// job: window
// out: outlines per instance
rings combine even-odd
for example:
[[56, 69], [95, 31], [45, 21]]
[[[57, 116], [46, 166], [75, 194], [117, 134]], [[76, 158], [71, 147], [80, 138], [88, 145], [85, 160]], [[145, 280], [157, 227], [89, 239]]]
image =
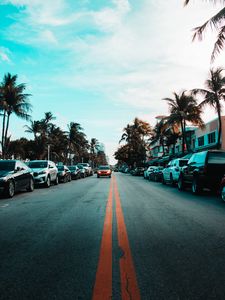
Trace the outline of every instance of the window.
[[198, 146], [201, 147], [199, 146], [204, 146], [204, 136], [202, 136], [198, 138]]
[[225, 164], [225, 152], [209, 152], [208, 159], [208, 163], [211, 164]]
[[211, 144], [216, 142], [216, 136], [215, 132], [211, 132], [213, 133], [208, 134], [208, 144]]

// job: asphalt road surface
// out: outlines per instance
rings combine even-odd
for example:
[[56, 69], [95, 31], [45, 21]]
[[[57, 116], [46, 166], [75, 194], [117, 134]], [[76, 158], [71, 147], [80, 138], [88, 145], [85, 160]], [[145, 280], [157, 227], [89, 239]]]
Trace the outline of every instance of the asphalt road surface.
[[195, 196], [188, 192], [179, 192], [176, 188], [145, 180], [141, 177], [134, 177], [125, 174], [115, 173], [111, 179], [91, 177], [52, 187], [36, 189], [33, 193], [19, 193], [12, 199], [0, 199], [0, 299], [20, 300], [85, 299], [103, 300], [112, 299], [155, 300], [202, 299], [225, 299], [225, 204], [218, 198], [206, 192], [200, 196]]

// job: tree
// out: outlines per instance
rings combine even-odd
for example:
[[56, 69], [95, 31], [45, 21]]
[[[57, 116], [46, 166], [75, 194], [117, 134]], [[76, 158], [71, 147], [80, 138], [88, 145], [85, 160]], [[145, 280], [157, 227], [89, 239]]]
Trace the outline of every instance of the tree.
[[30, 120], [30, 115], [27, 113], [31, 112], [31, 105], [29, 102], [29, 94], [25, 94], [24, 91], [26, 87], [25, 84], [17, 84], [17, 75], [12, 75], [9, 73], [4, 76], [3, 81], [0, 88], [1, 92], [1, 100], [2, 104], [1, 108], [3, 109], [3, 115], [2, 138], [2, 154], [4, 158], [6, 154], [6, 146], [8, 134], [9, 124], [11, 114], [13, 113], [20, 118], [27, 120]]
[[[218, 13], [208, 20], [202, 25], [195, 28], [194, 27], [194, 32], [193, 39], [194, 41], [197, 37], [200, 40], [202, 40], [203, 35], [208, 28], [209, 27], [212, 29], [216, 29], [218, 32], [217, 40], [216, 40], [211, 56], [211, 61], [212, 63], [215, 59], [216, 55], [223, 49], [225, 40], [225, 26], [224, 22], [225, 16], [225, 7], [223, 7]], [[225, 0], [208, 0], [211, 2], [216, 3], [220, 3], [225, 4]], [[184, 4], [187, 5], [190, 1], [191, 0], [185, 0]]]
[[[151, 130], [151, 128], [149, 124], [137, 118], [135, 118], [132, 124], [128, 124], [123, 130], [123, 132], [122, 136], [120, 140], [120, 144], [123, 140], [127, 145], [127, 147], [123, 148], [122, 149], [122, 150], [126, 149], [126, 162], [131, 166], [137, 165], [141, 165], [146, 158], [146, 155], [147, 141], [149, 138]], [[117, 156], [121, 154], [116, 152], [115, 155]]]
[[173, 94], [175, 99], [169, 98], [162, 99], [167, 101], [169, 106], [170, 115], [167, 119], [167, 123], [171, 125], [178, 124], [180, 125], [182, 136], [182, 152], [184, 155], [185, 149], [185, 145], [188, 147], [186, 139], [186, 128], [187, 122], [202, 127], [204, 126], [204, 123], [201, 117], [202, 110], [201, 109], [197, 104], [197, 100], [196, 99], [192, 94], [187, 92], [188, 91], [184, 91], [179, 94], [178, 94], [174, 92]]
[[23, 127], [28, 128], [25, 131], [25, 132], [34, 134], [35, 141], [37, 139], [37, 135], [41, 132], [41, 122], [39, 121], [30, 121], [30, 126], [26, 125]]
[[209, 78], [205, 81], [205, 85], [206, 89], [193, 89], [192, 91], [193, 95], [201, 94], [204, 98], [204, 100], [200, 103], [199, 108], [203, 108], [207, 105], [208, 105], [214, 108], [218, 116], [219, 127], [218, 131], [217, 148], [220, 149], [221, 145], [221, 132], [222, 128], [221, 117], [222, 106], [221, 102], [225, 100], [225, 77], [221, 74], [224, 70], [222, 68], [218, 68], [214, 69], [211, 69], [209, 73]]

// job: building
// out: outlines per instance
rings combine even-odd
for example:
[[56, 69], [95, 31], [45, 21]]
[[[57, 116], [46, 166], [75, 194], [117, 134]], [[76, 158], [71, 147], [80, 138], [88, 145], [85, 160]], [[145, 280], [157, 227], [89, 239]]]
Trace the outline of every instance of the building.
[[[196, 152], [213, 148], [216, 148], [217, 144], [218, 135], [218, 131], [219, 125], [218, 118], [206, 123], [204, 128], [202, 129], [195, 126], [186, 126], [186, 136], [188, 147], [185, 144], [185, 152]], [[168, 147], [160, 145], [158, 141], [155, 144], [151, 145], [149, 151], [149, 155], [148, 155], [151, 159], [158, 158], [162, 157], [164, 153], [164, 155], [177, 156], [177, 157], [182, 155], [182, 139], [180, 136], [174, 146], [172, 145]], [[225, 151], [225, 116], [222, 116], [221, 119], [222, 126], [221, 135], [221, 149]], [[163, 150], [164, 147], [164, 151]]]

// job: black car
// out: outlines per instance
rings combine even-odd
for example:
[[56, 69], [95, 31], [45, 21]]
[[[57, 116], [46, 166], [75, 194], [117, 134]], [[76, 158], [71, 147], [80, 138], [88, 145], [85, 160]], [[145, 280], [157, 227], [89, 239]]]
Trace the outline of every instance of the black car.
[[6, 197], [8, 197], [12, 198], [17, 191], [26, 190], [30, 192], [34, 191], [34, 182], [32, 170], [24, 163], [18, 160], [0, 160], [0, 191], [4, 193]]
[[181, 170], [180, 175], [178, 181], [178, 189], [183, 190], [187, 185], [191, 185], [192, 193], [195, 194], [201, 193], [202, 189], [207, 188], [213, 191], [219, 190], [222, 178], [225, 173], [225, 151], [213, 150], [207, 150], [209, 151], [204, 151], [193, 154], [189, 160], [186, 167], [185, 165]]
[[162, 175], [163, 177], [162, 170], [165, 168], [160, 166], [159, 166], [153, 170], [154, 171], [149, 174], [149, 179], [156, 182], [161, 182], [162, 180]]
[[59, 165], [61, 166], [57, 166], [58, 170], [58, 176], [59, 182], [64, 182], [62, 183], [70, 182], [71, 180], [71, 172], [68, 167], [64, 165]]
[[81, 174], [80, 169], [76, 166], [68, 166], [69, 171], [70, 169], [71, 174], [71, 178], [74, 179], [79, 179], [81, 178]]
[[131, 174], [134, 176], [143, 176], [144, 175], [144, 171], [145, 171], [144, 167], [136, 167]]

